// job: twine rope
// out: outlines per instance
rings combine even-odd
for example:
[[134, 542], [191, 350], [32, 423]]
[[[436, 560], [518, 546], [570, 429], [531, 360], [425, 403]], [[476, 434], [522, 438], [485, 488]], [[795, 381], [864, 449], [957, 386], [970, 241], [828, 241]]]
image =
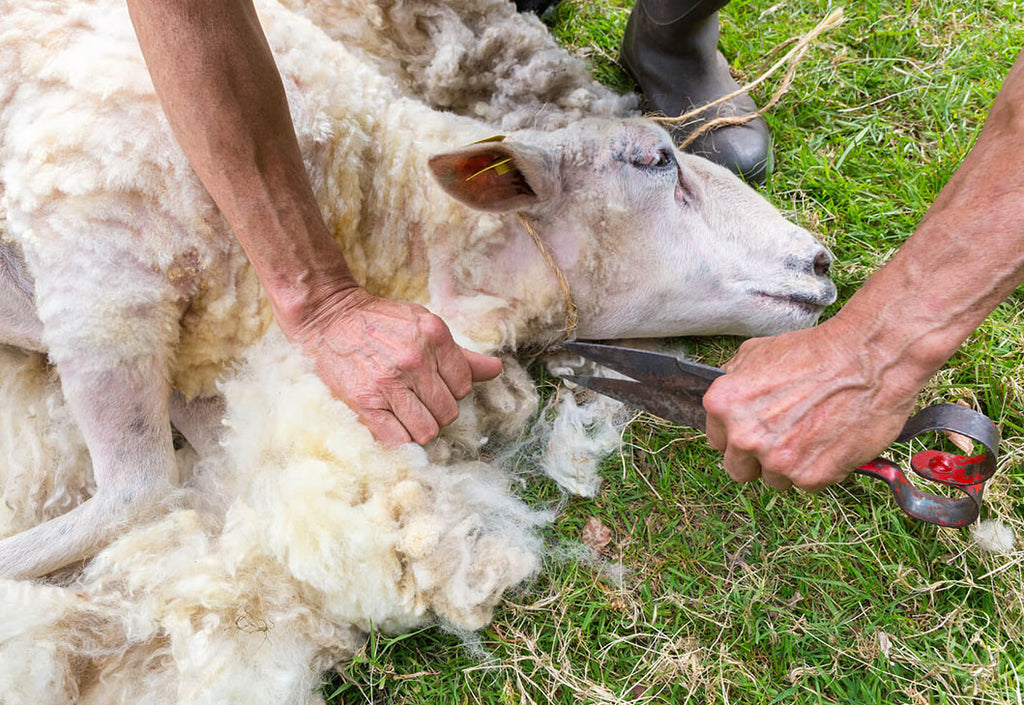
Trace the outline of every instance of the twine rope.
[[756, 111], [745, 115], [716, 118], [708, 121], [677, 146], [683, 150], [703, 134], [720, 127], [743, 124], [759, 117], [776, 105], [782, 97], [790, 88], [797, 68], [813, 41], [826, 31], [838, 26], [844, 19], [843, 8], [837, 8], [823, 19], [815, 28], [795, 40], [794, 46], [764, 73], [746, 85], [705, 105], [693, 109], [676, 117], [654, 116], [652, 119], [665, 124], [673, 125], [685, 122], [703, 113], [713, 107], [745, 93], [763, 83], [783, 66], [789, 64], [779, 87], [765, 104]]
[[548, 246], [540, 237], [533, 225], [523, 213], [517, 213], [520, 222], [532, 239], [548, 266], [555, 276], [564, 298], [566, 310], [566, 322], [561, 332], [563, 339], [568, 339], [576, 330], [578, 323], [578, 310], [573, 299], [568, 283], [562, 271], [554, 259]]

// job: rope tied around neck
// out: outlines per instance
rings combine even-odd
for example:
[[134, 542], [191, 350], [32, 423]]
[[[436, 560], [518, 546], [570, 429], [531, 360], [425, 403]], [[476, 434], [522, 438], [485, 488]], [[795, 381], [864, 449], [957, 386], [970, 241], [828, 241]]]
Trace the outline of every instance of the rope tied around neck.
[[554, 259], [548, 246], [540, 237], [533, 225], [523, 213], [517, 213], [520, 222], [528, 233], [550, 269], [553, 273], [564, 296], [566, 311], [566, 322], [561, 332], [564, 339], [569, 339], [576, 330], [578, 323], [578, 310], [575, 304], [567, 281], [562, 271]]

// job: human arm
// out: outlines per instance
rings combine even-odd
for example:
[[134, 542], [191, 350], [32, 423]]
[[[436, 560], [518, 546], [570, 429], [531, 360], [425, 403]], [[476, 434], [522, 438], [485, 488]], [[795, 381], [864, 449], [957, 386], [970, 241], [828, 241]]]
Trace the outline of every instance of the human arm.
[[725, 469], [737, 482], [759, 478], [781, 490], [794, 485], [814, 492], [843, 479], [855, 468], [880, 454], [897, 436], [914, 404], [918, 392], [980, 323], [1024, 280], [1024, 172], [1019, 168], [1024, 155], [1024, 54], [1013, 66], [970, 153], [934, 202], [913, 234], [886, 265], [877, 271], [835, 316], [816, 328], [745, 342], [704, 398], [709, 443], [723, 452]]
[[313, 358], [319, 375], [338, 397], [347, 402], [379, 439], [388, 443], [425, 442], [458, 416], [457, 400], [469, 393], [472, 382], [493, 378], [501, 371], [500, 361], [457, 347], [443, 321], [419, 306], [376, 298], [358, 286], [324, 223], [305, 170], [279, 73], [250, 0], [128, 0], [129, 11], [159, 99], [176, 137], [193, 168], [231, 226], [256, 271], [283, 332]]

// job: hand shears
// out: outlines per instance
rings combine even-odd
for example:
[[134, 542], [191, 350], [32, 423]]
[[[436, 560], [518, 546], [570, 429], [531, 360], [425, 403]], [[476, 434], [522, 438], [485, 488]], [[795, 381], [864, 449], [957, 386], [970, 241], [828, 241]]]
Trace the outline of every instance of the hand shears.
[[[982, 414], [956, 404], [938, 404], [927, 407], [910, 418], [896, 441], [905, 442], [926, 432], [941, 430], [959, 433], [984, 446], [985, 452], [978, 455], [964, 456], [937, 450], [925, 450], [913, 454], [910, 466], [920, 477], [961, 490], [967, 497], [947, 497], [926, 492], [914, 486], [900, 467], [890, 460], [879, 457], [859, 467], [855, 472], [887, 482], [900, 509], [915, 519], [945, 527], [967, 526], [978, 518], [985, 482], [995, 473], [999, 439], [998, 430], [991, 420]], [[601, 344], [572, 342], [563, 346], [569, 351], [632, 378], [619, 379], [582, 375], [565, 377], [570, 381], [682, 425], [702, 430], [706, 428], [706, 414], [701, 400], [715, 379], [725, 373], [722, 369], [686, 361], [667, 354]]]

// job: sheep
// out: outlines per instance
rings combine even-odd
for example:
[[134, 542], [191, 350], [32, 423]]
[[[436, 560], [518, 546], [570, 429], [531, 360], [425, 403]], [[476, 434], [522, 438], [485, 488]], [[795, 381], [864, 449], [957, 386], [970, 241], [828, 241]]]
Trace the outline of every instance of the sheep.
[[[558, 342], [567, 335], [590, 339], [729, 333], [752, 336], [810, 325], [834, 296], [827, 250], [725, 170], [674, 149], [663, 129], [630, 115], [634, 103], [590, 82], [581, 64], [557, 48], [538, 23], [490, 0], [444, 4], [259, 2], [260, 16], [286, 84], [300, 142], [326, 219], [359, 282], [377, 295], [420, 302], [445, 319], [461, 345], [507, 356], [506, 373], [462, 402], [460, 420], [434, 446], [385, 449], [323, 385], [300, 353], [282, 337], [240, 248], [179, 151], [161, 114], [125, 10], [119, 1], [0, 3], [0, 169], [4, 214], [0, 261], [0, 379], [5, 401], [0, 427], [5, 453], [0, 529], [0, 702], [315, 702], [318, 673], [353, 655], [371, 628], [394, 633], [435, 622], [466, 631], [485, 626], [501, 596], [537, 571], [542, 548], [536, 530], [554, 517], [515, 498], [507, 471], [483, 460], [482, 448], [519, 436], [536, 411], [537, 390], [511, 353]], [[171, 421], [189, 445], [172, 453]], [[481, 169], [508, 160], [509, 170]], [[137, 476], [123, 483], [125, 465]]]

